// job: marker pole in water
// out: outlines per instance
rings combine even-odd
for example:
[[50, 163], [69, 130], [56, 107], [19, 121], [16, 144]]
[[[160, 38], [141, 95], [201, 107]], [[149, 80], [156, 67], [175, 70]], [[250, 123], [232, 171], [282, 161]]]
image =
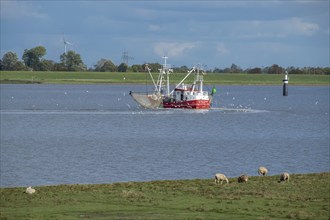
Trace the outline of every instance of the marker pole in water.
[[288, 96], [288, 73], [286, 70], [285, 76], [283, 80], [283, 96]]

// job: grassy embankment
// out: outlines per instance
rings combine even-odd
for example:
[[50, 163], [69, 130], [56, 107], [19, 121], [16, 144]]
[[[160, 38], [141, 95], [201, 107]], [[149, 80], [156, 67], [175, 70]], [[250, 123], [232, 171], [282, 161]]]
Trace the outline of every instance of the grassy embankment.
[[215, 185], [212, 179], [204, 179], [140, 182], [86, 185], [72, 185], [42, 186], [36, 187], [37, 193], [30, 195], [23, 193], [26, 188], [0, 188], [1, 201], [0, 219], [330, 219], [330, 187], [329, 183], [330, 173], [319, 173], [317, 174], [298, 174], [292, 175], [289, 183], [278, 183], [279, 176], [251, 177], [247, 183], [237, 183], [236, 178], [229, 179], [230, 183], [222, 185]]
[[[147, 79], [148, 84], [152, 84], [150, 78], [144, 73], [119, 73], [85, 72], [31, 72], [27, 71], [23, 72], [15, 71], [0, 71], [0, 83], [42, 83], [75, 84], [114, 83], [123, 84], [128, 83], [145, 84]], [[204, 78], [205, 84], [214, 85], [212, 84], [235, 85], [282, 85], [283, 75], [265, 74], [207, 74]], [[330, 85], [330, 75], [289, 75], [289, 85]], [[171, 76], [171, 82], [179, 82], [186, 74], [173, 73]], [[188, 78], [192, 83], [193, 75]], [[157, 79], [158, 73], [154, 73], [155, 79]]]

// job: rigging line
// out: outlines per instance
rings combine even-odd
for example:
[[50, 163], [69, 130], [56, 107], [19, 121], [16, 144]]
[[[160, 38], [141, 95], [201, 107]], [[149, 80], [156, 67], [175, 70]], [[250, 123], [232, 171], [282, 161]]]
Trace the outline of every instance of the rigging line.
[[147, 80], [147, 72], [145, 72], [145, 77], [146, 83], [145, 81], [146, 90], [146, 94], [148, 94]]

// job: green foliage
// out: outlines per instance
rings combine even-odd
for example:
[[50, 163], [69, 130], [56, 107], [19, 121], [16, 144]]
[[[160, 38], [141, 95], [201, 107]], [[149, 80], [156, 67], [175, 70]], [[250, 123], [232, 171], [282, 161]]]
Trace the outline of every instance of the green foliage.
[[329, 67], [325, 68], [319, 68], [321, 67], [313, 68], [314, 67], [306, 68], [308, 67], [302, 68], [297, 68], [292, 67], [288, 68], [288, 73], [291, 74], [303, 74], [320, 75], [330, 75], [330, 69]]
[[190, 69], [186, 66], [180, 66], [182, 67], [177, 67], [173, 68], [173, 71], [176, 73], [187, 73]]
[[130, 71], [135, 72], [144, 72], [145, 71], [143, 67], [141, 66], [143, 65], [136, 64], [134, 66], [133, 64], [130, 68]]
[[240, 67], [235, 64], [232, 64], [230, 68], [230, 73], [239, 73], [243, 72], [243, 71]]
[[84, 64], [79, 54], [78, 54], [73, 51], [68, 51], [67, 53], [63, 53], [60, 57], [61, 63], [66, 70], [67, 71], [85, 71], [87, 68]]
[[255, 68], [253, 68], [248, 71], [248, 73], [257, 74], [258, 74], [262, 73], [262, 69], [257, 67]]
[[41, 69], [44, 71], [50, 71], [54, 70], [54, 62], [50, 60], [42, 60], [41, 65]]
[[10, 52], [5, 53], [2, 59], [1, 65], [1, 69], [4, 70], [26, 70], [26, 69], [23, 63], [18, 60], [18, 57], [16, 53], [10, 51]]
[[100, 72], [115, 72], [117, 71], [117, 67], [116, 66], [111, 60], [107, 60], [102, 58], [102, 59], [98, 61], [96, 65], [94, 66], [95, 70], [93, 71]]
[[279, 176], [250, 177], [248, 183], [237, 183], [237, 178], [229, 178], [229, 184], [215, 184], [213, 179], [202, 179], [162, 181], [120, 183], [93, 185], [71, 185], [43, 186], [35, 187], [37, 193], [30, 195], [23, 193], [26, 188], [0, 188], [0, 213], [1, 219], [121, 219], [328, 219], [330, 210], [329, 204], [330, 200], [329, 189], [330, 173], [321, 173], [317, 174], [291, 174], [290, 182], [278, 183]]
[[42, 57], [46, 55], [46, 51], [45, 47], [41, 46], [38, 46], [34, 48], [27, 50], [29, 49], [24, 50], [24, 52], [22, 58], [26, 66], [32, 69], [33, 70], [38, 71], [43, 70], [42, 67]]
[[16, 53], [10, 52], [6, 52], [8, 53], [5, 53], [2, 59], [2, 65], [4, 70], [14, 70], [15, 66], [15, 65], [18, 61], [18, 57]]
[[[158, 74], [159, 70], [160, 68], [161, 70], [162, 66], [162, 65], [158, 63], [148, 63], [148, 65], [151, 70], [151, 72], [157, 72]], [[142, 66], [145, 67], [145, 64]]]
[[[42, 46], [38, 46], [31, 49], [25, 49], [22, 57], [23, 63], [17, 59], [17, 54], [13, 52], [7, 52], [4, 56], [2, 60], [0, 60], [0, 70], [25, 71], [23, 70], [44, 71], [86, 71], [87, 67], [84, 63], [79, 54], [72, 51], [60, 55], [61, 62], [57, 63], [51, 60], [46, 60], [43, 58], [46, 54], [46, 48]], [[259, 67], [249, 68], [245, 70], [241, 69], [238, 65], [233, 64], [229, 67], [222, 69], [216, 67], [213, 71], [204, 69], [204, 71], [210, 73], [233, 73], [237, 74], [244, 73], [251, 73], [260, 74], [264, 73], [273, 74], [282, 74], [287, 71], [291, 74], [302, 74], [325, 75], [330, 75], [330, 67], [306, 67], [300, 68], [290, 67], [284, 68], [275, 63], [269, 67]], [[122, 63], [117, 67], [111, 60], [107, 60], [102, 58], [98, 62], [93, 68], [89, 68], [90, 71], [101, 72], [124, 72], [128, 71], [133, 72], [145, 72], [145, 64], [135, 64], [131, 66], [126, 66]], [[180, 67], [173, 67], [174, 73], [186, 73], [190, 68], [184, 65]], [[151, 72], [156, 73], [160, 69], [162, 65], [158, 63], [152, 63], [147, 65], [151, 68]]]
[[276, 64], [273, 64], [270, 68], [269, 66], [268, 73], [271, 74], [281, 74], [285, 73], [285, 72], [284, 68], [283, 68]]
[[127, 64], [123, 63], [121, 63], [118, 67], [118, 72], [126, 72], [128, 67]]

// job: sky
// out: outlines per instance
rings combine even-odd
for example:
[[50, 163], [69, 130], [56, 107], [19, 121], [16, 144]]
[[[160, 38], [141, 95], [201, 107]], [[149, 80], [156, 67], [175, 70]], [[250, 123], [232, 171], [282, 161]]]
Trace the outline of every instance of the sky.
[[163, 63], [162, 55], [169, 56], [168, 62], [174, 67], [186, 66], [191, 67], [197, 64], [207, 65], [207, 69], [230, 67], [233, 63], [242, 68], [264, 67], [277, 64], [283, 67], [303, 67], [307, 66], [318, 67], [329, 67], [329, 39], [330, 35], [329, 22], [329, 0], [299, 0], [274, 1], [270, 0], [256, 1], [230, 1], [184, 0], [114, 1], [45, 0], [30, 1], [1, 0], [1, 59], [6, 52], [16, 52], [20, 60], [25, 49], [29, 49], [39, 46], [44, 46], [48, 52], [44, 58], [60, 63], [60, 56], [64, 51], [64, 45], [63, 38], [74, 45], [67, 45], [67, 50], [72, 50], [81, 55], [82, 60], [89, 68], [94, 66], [100, 59], [110, 59], [117, 65], [121, 64], [123, 52], [127, 51], [131, 58], [128, 65], [158, 62]]

